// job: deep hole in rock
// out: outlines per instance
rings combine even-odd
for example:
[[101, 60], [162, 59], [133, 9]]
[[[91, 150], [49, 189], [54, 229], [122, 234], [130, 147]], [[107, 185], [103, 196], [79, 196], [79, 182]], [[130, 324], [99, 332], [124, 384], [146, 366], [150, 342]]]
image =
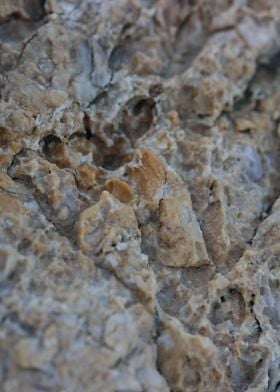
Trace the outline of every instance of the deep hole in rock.
[[155, 114], [155, 102], [152, 98], [148, 97], [136, 97], [129, 101], [128, 100], [126, 107], [123, 111], [121, 127], [133, 145], [140, 138], [151, 128]]

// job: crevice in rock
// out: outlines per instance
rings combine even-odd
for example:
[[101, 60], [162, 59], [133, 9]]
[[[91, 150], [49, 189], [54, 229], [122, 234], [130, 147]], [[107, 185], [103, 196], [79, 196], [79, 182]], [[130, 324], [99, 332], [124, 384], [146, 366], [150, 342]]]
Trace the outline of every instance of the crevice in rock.
[[162, 74], [163, 78], [170, 78], [176, 76], [185, 71], [190, 67], [195, 59], [198, 55], [202, 48], [206, 40], [206, 33], [203, 28], [201, 23], [199, 28], [199, 15], [197, 10], [193, 9], [187, 14], [181, 23], [177, 30], [169, 57], [170, 59]]
[[87, 113], [84, 113], [83, 121], [84, 127], [86, 133], [86, 137], [89, 141], [93, 136], [92, 130], [90, 124], [90, 119]]
[[46, 0], [31, 0], [15, 1], [3, 0], [1, 5], [0, 22], [1, 23], [9, 21], [13, 19], [26, 20], [32, 20], [33, 22], [37, 22], [43, 19], [46, 14], [44, 5], [45, 7]]
[[274, 75], [280, 70], [280, 51], [278, 52], [277, 50], [277, 52], [263, 59], [261, 59], [258, 65], [258, 69], [266, 71]]
[[[21, 166], [21, 158], [23, 161], [34, 158], [36, 156], [41, 157], [38, 153], [30, 149], [23, 149], [13, 157], [12, 161], [7, 170], [7, 174], [12, 180], [23, 184], [28, 192], [36, 201], [41, 213], [43, 214], [47, 221], [51, 223], [59, 234], [68, 238], [71, 239], [75, 223], [77, 217], [78, 211], [69, 218], [69, 220], [61, 220], [57, 217], [58, 213], [53, 210], [49, 204], [47, 194], [43, 190], [38, 188], [38, 184], [34, 183], [32, 178], [31, 173], [27, 172], [25, 167], [22, 171]], [[46, 174], [45, 169], [41, 172], [37, 173], [37, 180], [43, 179]], [[51, 174], [50, 170], [47, 174]]]
[[123, 111], [122, 115], [122, 119], [120, 127], [128, 137], [131, 142], [132, 146], [134, 146], [137, 140], [142, 137], [149, 131], [153, 123], [155, 114], [156, 106], [154, 99], [144, 96], [135, 97], [127, 102]]

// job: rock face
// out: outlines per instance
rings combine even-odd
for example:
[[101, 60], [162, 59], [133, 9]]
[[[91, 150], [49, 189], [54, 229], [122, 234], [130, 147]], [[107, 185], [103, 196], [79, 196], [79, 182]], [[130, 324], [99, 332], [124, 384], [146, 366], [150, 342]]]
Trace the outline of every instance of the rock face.
[[0, 294], [0, 390], [4, 392], [168, 392], [277, 392], [280, 387], [280, 120], [280, 0], [104, 0], [1, 0], [0, 5]]

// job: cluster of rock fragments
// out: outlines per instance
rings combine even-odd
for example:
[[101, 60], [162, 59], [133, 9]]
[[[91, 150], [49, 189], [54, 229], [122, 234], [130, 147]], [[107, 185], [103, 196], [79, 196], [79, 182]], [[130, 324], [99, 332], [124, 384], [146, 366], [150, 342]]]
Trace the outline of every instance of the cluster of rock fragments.
[[280, 392], [280, 95], [280, 0], [1, 0], [0, 5], [0, 220], [0, 390], [4, 392], [250, 392]]

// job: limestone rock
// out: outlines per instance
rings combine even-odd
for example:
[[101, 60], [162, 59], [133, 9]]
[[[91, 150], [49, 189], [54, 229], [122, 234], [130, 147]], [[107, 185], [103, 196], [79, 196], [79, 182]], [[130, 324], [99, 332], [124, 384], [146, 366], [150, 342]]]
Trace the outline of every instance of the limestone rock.
[[0, 5], [0, 369], [0, 392], [207, 392], [277, 392], [280, 384], [280, 351], [279, 338], [280, 316], [280, 174], [280, 91], [280, 0], [103, 0], [1, 0]]

